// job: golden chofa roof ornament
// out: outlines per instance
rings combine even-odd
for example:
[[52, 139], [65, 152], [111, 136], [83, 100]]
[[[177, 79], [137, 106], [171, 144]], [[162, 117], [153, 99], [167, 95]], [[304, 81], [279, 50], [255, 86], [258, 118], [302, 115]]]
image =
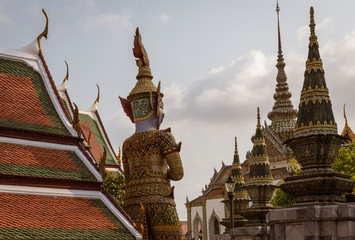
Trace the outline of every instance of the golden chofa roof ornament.
[[37, 42], [39, 50], [39, 53], [43, 52], [42, 51], [40, 42], [42, 37], [45, 37], [47, 40], [48, 30], [48, 17], [46, 13], [42, 7], [42, 11], [45, 16], [46, 20], [46, 25], [44, 30], [37, 38]]
[[66, 68], [67, 72], [65, 77], [63, 81], [63, 83], [65, 87], [65, 89], [67, 89], [66, 82], [67, 81], [69, 80], [69, 70], [68, 65], [66, 60], [65, 59]]
[[158, 89], [152, 82], [153, 77], [151, 73], [148, 56], [142, 42], [142, 38], [139, 32], [139, 28], [137, 28], [134, 40], [133, 54], [136, 59], [136, 63], [138, 67], [137, 82], [135, 86], [127, 97], [126, 99], [120, 97], [121, 104], [126, 114], [131, 120], [133, 123], [144, 120], [152, 116], [154, 111], [158, 117], [159, 113], [163, 106], [162, 99], [163, 95], [160, 91], [160, 81], [158, 85]]

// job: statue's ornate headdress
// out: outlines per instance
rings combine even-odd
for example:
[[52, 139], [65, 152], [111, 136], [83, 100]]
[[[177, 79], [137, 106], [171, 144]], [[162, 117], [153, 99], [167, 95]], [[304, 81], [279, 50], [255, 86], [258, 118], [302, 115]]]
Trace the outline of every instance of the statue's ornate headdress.
[[162, 99], [163, 95], [160, 91], [160, 81], [158, 85], [158, 89], [152, 82], [153, 77], [151, 73], [148, 56], [143, 45], [141, 36], [139, 32], [139, 28], [137, 28], [135, 37], [134, 42], [133, 54], [136, 58], [136, 63], [139, 68], [137, 76], [136, 75], [137, 82], [135, 86], [127, 97], [126, 99], [120, 97], [121, 104], [125, 112], [132, 122], [144, 120], [148, 118], [156, 111], [157, 117], [159, 114], [159, 112], [162, 107]]

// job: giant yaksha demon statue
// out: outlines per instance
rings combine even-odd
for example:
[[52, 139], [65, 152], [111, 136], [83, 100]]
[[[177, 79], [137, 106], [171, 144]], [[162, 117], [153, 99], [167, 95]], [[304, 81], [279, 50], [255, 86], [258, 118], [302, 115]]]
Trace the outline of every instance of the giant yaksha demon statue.
[[183, 169], [179, 152], [182, 143], [177, 144], [169, 129], [165, 130], [158, 130], [164, 116], [162, 99], [163, 95], [160, 91], [160, 81], [157, 89], [153, 84], [149, 61], [147, 54], [141, 41], [141, 36], [137, 27], [134, 43], [133, 54], [137, 58], [136, 62], [139, 69], [137, 77], [137, 83], [126, 99], [120, 98], [124, 110], [127, 115], [135, 125], [136, 129], [135, 133], [124, 142], [122, 159], [124, 168], [124, 173], [126, 181], [126, 193], [124, 201], [124, 208], [141, 231], [144, 239], [159, 240], [181, 239], [182, 233], [180, 224], [175, 206], [173, 188], [170, 184], [170, 180], [179, 181], [183, 176]]

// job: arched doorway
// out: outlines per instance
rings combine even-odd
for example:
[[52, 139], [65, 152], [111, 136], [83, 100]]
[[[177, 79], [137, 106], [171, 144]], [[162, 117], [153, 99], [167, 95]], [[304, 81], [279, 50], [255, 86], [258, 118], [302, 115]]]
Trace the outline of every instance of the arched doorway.
[[193, 225], [193, 238], [196, 240], [200, 239], [199, 238], [199, 234], [201, 230], [202, 232], [202, 220], [198, 213], [197, 212], [195, 218], [194, 216]]

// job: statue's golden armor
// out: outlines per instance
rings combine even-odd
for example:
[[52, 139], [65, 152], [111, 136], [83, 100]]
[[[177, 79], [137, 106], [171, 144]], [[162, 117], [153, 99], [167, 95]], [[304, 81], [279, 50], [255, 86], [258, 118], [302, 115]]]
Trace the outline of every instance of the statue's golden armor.
[[179, 152], [181, 143], [176, 144], [175, 140], [169, 129], [165, 130], [159, 130], [159, 128], [164, 116], [162, 99], [163, 95], [160, 91], [160, 81], [157, 88], [153, 83], [151, 71], [149, 65], [149, 60], [147, 54], [141, 41], [141, 36], [137, 27], [134, 43], [133, 53], [136, 58], [136, 62], [139, 69], [137, 77], [137, 83], [126, 99], [120, 97], [121, 104], [126, 114], [136, 126], [136, 133], [124, 141], [122, 159], [126, 184], [126, 193], [124, 201], [124, 208], [136, 225], [136, 228], [141, 232], [143, 239], [156, 240], [180, 240], [182, 236], [181, 226], [175, 206], [173, 190], [170, 184], [170, 180], [180, 180], [183, 176], [183, 170]]
[[[155, 239], [180, 239], [181, 235], [181, 226], [176, 211], [173, 196], [173, 189], [170, 185], [170, 180], [180, 180], [183, 176], [183, 170], [179, 152], [181, 143], [177, 144], [169, 129], [167, 130], [152, 130], [133, 134], [130, 138], [126, 139], [123, 145], [123, 161], [126, 183], [126, 194], [124, 202], [124, 208], [131, 217], [134, 222], [139, 222], [139, 218], [143, 215], [140, 206], [141, 202], [145, 210], [145, 216], [147, 224], [143, 224], [144, 232], [142, 236], [149, 240], [149, 235]], [[169, 230], [169, 234], [165, 233]]]

